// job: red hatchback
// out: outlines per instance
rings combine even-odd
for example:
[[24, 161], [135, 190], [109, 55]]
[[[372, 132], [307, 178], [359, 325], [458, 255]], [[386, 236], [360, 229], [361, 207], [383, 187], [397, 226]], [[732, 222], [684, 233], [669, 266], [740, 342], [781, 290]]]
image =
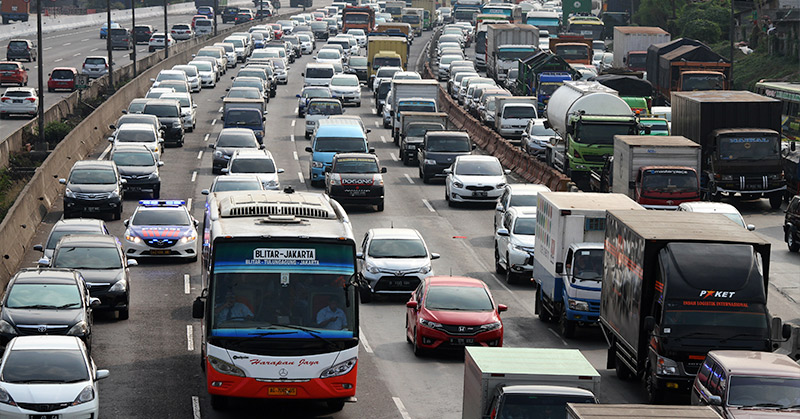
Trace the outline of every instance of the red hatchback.
[[432, 276], [423, 280], [407, 302], [406, 325], [406, 340], [413, 345], [415, 355], [420, 355], [423, 350], [432, 349], [452, 349], [463, 350], [463, 346], [482, 346], [501, 347], [503, 342], [503, 327], [499, 313], [507, 310], [507, 306], [495, 303], [488, 288], [484, 282], [475, 278], [452, 276]]
[[78, 72], [76, 68], [70, 67], [55, 67], [51, 73], [47, 83], [49, 92], [62, 89], [71, 91], [75, 91], [75, 82]]
[[9, 61], [0, 62], [0, 84], [16, 84], [20, 86], [27, 85], [28, 83], [28, 75], [27, 70], [21, 63]]
[[283, 35], [282, 25], [278, 24], [268, 24], [268, 25], [273, 31], [274, 36], [272, 37], [275, 39], [281, 39]]

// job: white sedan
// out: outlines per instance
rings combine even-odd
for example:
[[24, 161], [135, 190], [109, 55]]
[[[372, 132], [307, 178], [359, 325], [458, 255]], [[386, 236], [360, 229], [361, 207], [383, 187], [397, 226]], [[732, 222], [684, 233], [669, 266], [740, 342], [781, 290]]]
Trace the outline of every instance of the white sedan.
[[498, 159], [493, 156], [464, 155], [457, 156], [452, 166], [444, 171], [447, 175], [445, 183], [445, 198], [449, 206], [453, 206], [457, 203], [464, 202], [494, 202], [500, 197], [507, 182], [506, 176], [511, 170], [504, 170]]
[[[11, 340], [7, 346], [3, 355], [0, 376], [0, 417], [7, 419], [27, 419], [39, 417], [66, 419], [92, 417], [96, 418], [99, 414], [99, 397], [97, 381], [108, 377], [109, 370], [98, 370], [88, 354], [85, 346], [79, 338], [72, 336], [21, 336]], [[43, 406], [50, 407], [44, 415], [39, 408]], [[35, 411], [28, 407], [39, 407]]]

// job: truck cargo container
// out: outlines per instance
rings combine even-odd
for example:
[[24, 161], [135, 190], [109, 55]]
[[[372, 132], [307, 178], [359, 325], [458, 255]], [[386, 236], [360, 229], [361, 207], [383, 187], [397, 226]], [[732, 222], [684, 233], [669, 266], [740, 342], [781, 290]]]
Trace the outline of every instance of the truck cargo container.
[[[404, 109], [403, 102], [406, 102], [405, 110], [416, 111], [425, 111], [438, 112], [438, 103], [439, 85], [436, 80], [425, 79], [427, 80], [397, 80], [393, 81], [389, 96], [391, 100], [392, 133], [395, 144], [399, 144], [400, 117]], [[434, 106], [430, 109], [431, 101]]]
[[578, 349], [517, 348], [497, 347], [466, 347], [465, 351], [462, 419], [504, 418], [511, 417], [508, 411], [520, 405], [527, 409], [555, 409], [563, 411], [567, 402], [580, 403], [597, 403], [596, 397], [600, 384], [600, 375]]
[[612, 418], [619, 419], [722, 419], [722, 417], [718, 414], [709, 406], [671, 406], [665, 405], [661, 406], [637, 404], [607, 404], [589, 405], [568, 403], [566, 419], [608, 419]]
[[672, 119], [672, 131], [674, 135], [683, 136], [701, 145], [702, 155], [701, 189], [707, 200], [719, 200], [722, 194], [731, 195], [740, 194], [747, 199], [768, 198], [772, 209], [779, 209], [787, 185], [782, 171], [780, 130], [781, 126], [781, 101], [746, 91], [699, 91], [695, 92], [677, 92], [673, 94]]
[[[617, 26], [614, 28], [613, 47], [613, 59], [612, 66], [615, 68], [627, 68], [636, 71], [646, 71], [646, 53], [650, 45], [666, 43], [670, 41], [671, 37], [669, 33], [658, 27]], [[631, 62], [629, 55], [632, 52], [641, 53], [636, 56], [642, 59]]]
[[0, 4], [0, 16], [2, 16], [2, 24], [8, 24], [12, 21], [27, 22], [29, 17], [29, 0], [3, 0]]
[[417, 8], [421, 8], [428, 12], [428, 18], [423, 20], [423, 24], [424, 30], [432, 30], [433, 24], [436, 14], [436, 9], [437, 9], [435, 0], [412, 0], [412, 7]]
[[648, 49], [646, 62], [647, 78], [653, 85], [658, 96], [658, 103], [671, 103], [671, 92], [703, 90], [726, 90], [730, 89], [731, 65], [728, 59], [714, 52], [706, 45], [698, 41], [685, 38], [681, 38], [671, 42], [651, 45]]
[[603, 243], [606, 213], [610, 209], [643, 210], [645, 209], [626, 196], [621, 194], [553, 192], [542, 192], [538, 194], [537, 213], [537, 230], [533, 266], [533, 279], [537, 285], [534, 311], [542, 321], [556, 320], [559, 324], [559, 330], [566, 337], [574, 336], [577, 325], [594, 325], [598, 320], [602, 277]]
[[604, 268], [600, 308], [600, 324], [609, 346], [606, 368], [616, 368], [617, 376], [624, 379], [634, 376], [643, 379], [650, 403], [660, 402], [668, 392], [687, 395], [708, 350], [737, 349], [770, 352], [778, 348], [780, 341], [789, 337], [792, 329], [787, 325], [781, 328], [781, 319], [771, 317], [766, 305], [769, 276], [770, 242], [761, 236], [745, 229], [722, 214], [699, 213], [676, 211], [637, 211], [609, 210], [606, 218]]
[[539, 40], [539, 29], [533, 26], [525, 24], [495, 24], [487, 26], [486, 45], [486, 66], [487, 76], [499, 82], [506, 79], [509, 69], [518, 67], [518, 60], [524, 59], [535, 54]]
[[401, 37], [387, 36], [371, 36], [368, 38], [367, 51], [369, 78], [371, 79], [380, 67], [385, 66], [395, 66], [407, 69], [408, 51], [408, 47], [407, 40]]

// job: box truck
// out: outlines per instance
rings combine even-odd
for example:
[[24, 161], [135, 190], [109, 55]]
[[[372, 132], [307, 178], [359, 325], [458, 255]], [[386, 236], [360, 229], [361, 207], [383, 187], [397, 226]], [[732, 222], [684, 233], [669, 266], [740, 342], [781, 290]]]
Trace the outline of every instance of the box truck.
[[661, 406], [640, 404], [604, 404], [592, 405], [567, 403], [567, 419], [651, 419], [723, 419], [709, 406], [669, 406], [665, 405]]
[[614, 27], [613, 48], [613, 56], [612, 67], [618, 69], [629, 69], [635, 71], [645, 71], [647, 51], [650, 45], [669, 42], [671, 39], [669, 32], [657, 27], [619, 26]]
[[534, 26], [525, 24], [495, 24], [487, 26], [485, 61], [486, 65], [487, 76], [499, 82], [505, 80], [509, 69], [517, 68], [519, 60], [535, 54], [539, 44], [539, 29]]

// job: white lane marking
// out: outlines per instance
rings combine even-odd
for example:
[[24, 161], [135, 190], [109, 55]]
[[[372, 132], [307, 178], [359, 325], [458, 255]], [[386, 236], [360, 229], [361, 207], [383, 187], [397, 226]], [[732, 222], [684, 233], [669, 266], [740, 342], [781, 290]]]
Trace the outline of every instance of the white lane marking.
[[422, 199], [423, 204], [427, 207], [430, 212], [435, 212], [435, 210], [427, 199]]
[[98, 156], [97, 160], [104, 160], [106, 156], [110, 151], [112, 147], [112, 144], [109, 144], [100, 155], [101, 156]]
[[191, 179], [191, 182], [195, 182], [197, 177], [197, 171], [193, 171]]
[[191, 290], [190, 281], [190, 275], [188, 274], [184, 274], [184, 288], [185, 294], [190, 294]]
[[380, 127], [380, 125], [379, 121], [374, 121], [374, 123], [376, 127]]
[[301, 183], [304, 183], [305, 181], [302, 173], [301, 172], [297, 172], [298, 176], [299, 179]]
[[376, 103], [374, 98], [371, 98], [370, 101], [372, 105], [376, 105], [374, 104]]
[[[86, 39], [82, 39], [81, 42], [85, 42], [90, 40], [88, 38], [87, 37]], [[49, 46], [48, 49], [50, 48]]]
[[223, 107], [220, 107], [218, 110], [219, 113], [222, 113], [223, 111]]
[[104, 49], [101, 48], [96, 48], [91, 51], [100, 51]]
[[404, 174], [404, 176], [408, 181], [410, 184], [414, 184], [415, 183], [411, 177], [407, 174]]
[[363, 331], [359, 326], [359, 334], [360, 340], [364, 348], [367, 353], [373, 353], [373, 350], [369, 344]]
[[294, 112], [296, 115], [299, 111], [300, 110], [296, 107], [294, 110]]
[[194, 351], [193, 332], [193, 326], [191, 325], [187, 325], [186, 329], [187, 339], [187, 347], [188, 351]]
[[67, 46], [71, 45], [71, 43], [64, 43], [63, 46]]
[[385, 137], [386, 136], [380, 136], [380, 138], [383, 143], [387, 143], [387, 141]]
[[201, 417], [200, 412], [199, 397], [197, 396], [192, 396], [192, 401], [193, 419], [200, 419]]
[[560, 334], [551, 328], [548, 328], [548, 332], [549, 331], [559, 339], [563, 344], [563, 345], [568, 347], [569, 346], [567, 342], [562, 338]]
[[80, 51], [79, 53], [74, 54], [73, 57], [77, 57], [81, 55]]
[[47, 47], [43, 48], [43, 51], [46, 51], [52, 49], [52, 47]]
[[62, 58], [58, 58], [58, 59], [53, 60], [53, 62], [59, 62], [64, 60]]
[[371, 109], [370, 110], [373, 115], [377, 115], [377, 109], [373, 108]]
[[197, 159], [201, 159], [203, 154], [203, 150], [201, 150], [198, 152]]
[[398, 160], [397, 156], [393, 153], [390, 153], [390, 158], [391, 156], [392, 160], [397, 161], [398, 161]]
[[217, 120], [216, 119], [212, 119], [211, 124], [212, 126], [215, 125]]
[[400, 414], [403, 419], [411, 419], [411, 417], [409, 413], [405, 407], [403, 403], [399, 397], [391, 397], [394, 402]]
[[187, 208], [190, 213], [192, 209], [192, 198], [188, 198], [187, 203]]
[[35, 64], [34, 69], [38, 69], [38, 65], [36, 65]]
[[209, 138], [210, 134], [206, 134], [204, 137], [204, 142], [207, 142]]
[[294, 142], [295, 140], [295, 136], [292, 134], [290, 137], [291, 142]]
[[291, 122], [291, 126], [294, 127], [295, 127], [296, 123], [296, 120], [292, 120]]
[[296, 151], [292, 151], [294, 160], [299, 160], [299, 157]]

